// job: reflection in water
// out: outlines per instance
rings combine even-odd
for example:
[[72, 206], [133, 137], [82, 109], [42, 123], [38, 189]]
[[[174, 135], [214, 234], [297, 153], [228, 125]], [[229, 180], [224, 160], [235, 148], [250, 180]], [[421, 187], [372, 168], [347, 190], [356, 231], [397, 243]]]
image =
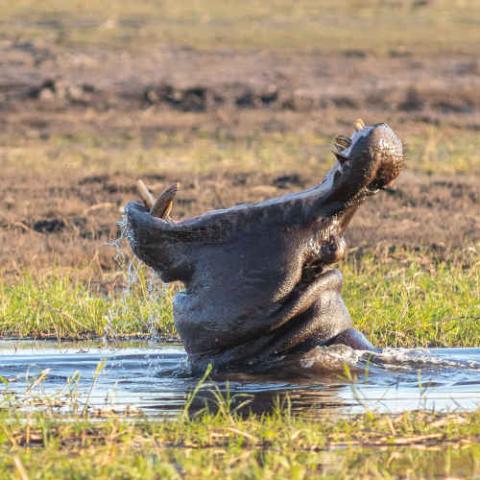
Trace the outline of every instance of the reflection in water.
[[[279, 408], [290, 408], [293, 412], [307, 411], [313, 414], [330, 413], [359, 413], [367, 410], [394, 412], [422, 408], [446, 411], [476, 409], [480, 404], [480, 349], [446, 349], [418, 350], [388, 349], [376, 355], [353, 351], [344, 347], [329, 347], [315, 351], [313, 361], [303, 366], [306, 373], [291, 380], [262, 377], [239, 377], [224, 381], [206, 381], [191, 403], [190, 414], [205, 408], [212, 410], [218, 407], [263, 413]], [[184, 350], [181, 346], [161, 345], [154, 347], [123, 346], [119, 348], [58, 346], [50, 342], [2, 342], [0, 344], [0, 375], [9, 381], [0, 385], [0, 403], [10, 393], [15, 393], [30, 404], [49, 403], [67, 411], [76, 403], [82, 408], [87, 399], [91, 408], [113, 408], [121, 411], [133, 406], [149, 415], [162, 416], [176, 415], [183, 410], [188, 397], [198, 383], [198, 379], [190, 376]], [[349, 367], [329, 375], [314, 366], [333, 359], [340, 365]], [[107, 361], [92, 389], [92, 384], [97, 367], [102, 360]], [[34, 382], [43, 371], [46, 375], [42, 382]]]

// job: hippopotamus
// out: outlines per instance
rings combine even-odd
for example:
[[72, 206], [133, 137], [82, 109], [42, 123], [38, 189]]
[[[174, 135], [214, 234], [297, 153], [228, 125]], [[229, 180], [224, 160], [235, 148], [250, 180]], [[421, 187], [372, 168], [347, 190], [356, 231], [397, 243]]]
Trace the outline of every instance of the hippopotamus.
[[306, 190], [255, 203], [248, 203], [212, 211], [176, 222], [168, 216], [176, 188], [167, 189], [156, 203], [155, 214], [142, 202], [129, 202], [125, 208], [128, 238], [134, 254], [156, 271], [164, 282], [181, 281], [186, 288], [175, 295], [173, 307], [175, 325], [186, 350], [193, 372], [202, 372], [210, 363], [216, 373], [241, 372], [263, 372], [270, 365], [287, 365], [291, 358], [308, 358], [310, 351], [316, 347], [343, 344], [353, 349], [374, 350], [373, 346], [362, 333], [356, 330], [341, 296], [342, 275], [335, 266], [346, 254], [345, 230], [360, 205], [364, 200], [390, 185], [400, 172], [404, 164], [402, 142], [386, 123], [367, 126], [358, 120], [351, 136], [336, 136], [333, 152], [337, 161], [320, 183]]

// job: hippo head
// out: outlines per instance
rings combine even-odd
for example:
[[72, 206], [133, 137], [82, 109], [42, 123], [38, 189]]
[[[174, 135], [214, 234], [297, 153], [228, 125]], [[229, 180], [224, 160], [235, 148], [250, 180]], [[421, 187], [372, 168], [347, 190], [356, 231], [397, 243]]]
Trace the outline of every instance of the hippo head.
[[204, 368], [207, 363], [212, 363], [217, 371], [256, 370], [269, 361], [300, 354], [314, 347], [338, 342], [362, 349], [373, 348], [363, 336], [352, 328], [352, 322], [340, 295], [342, 280], [340, 272], [332, 267], [345, 256], [346, 246], [343, 233], [353, 215], [363, 200], [385, 187], [397, 177], [403, 165], [402, 143], [387, 124], [369, 126], [360, 123], [350, 137], [338, 136], [335, 145], [336, 163], [321, 183], [307, 190], [254, 204], [244, 204], [225, 209], [211, 211], [199, 216], [176, 222], [154, 216], [142, 203], [132, 202], [126, 206], [128, 237], [134, 253], [148, 265], [157, 271], [165, 282], [182, 281], [186, 289], [176, 294], [174, 301], [174, 319], [194, 370]]

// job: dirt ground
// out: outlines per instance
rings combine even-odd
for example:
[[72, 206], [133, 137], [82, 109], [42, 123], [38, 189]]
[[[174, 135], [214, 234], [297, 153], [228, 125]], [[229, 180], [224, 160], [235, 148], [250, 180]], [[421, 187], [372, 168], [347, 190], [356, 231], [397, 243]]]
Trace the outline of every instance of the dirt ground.
[[399, 120], [451, 124], [478, 131], [480, 127], [480, 58], [470, 55], [415, 56], [412, 52], [392, 51], [389, 56], [379, 57], [365, 51], [352, 49], [335, 54], [304, 52], [284, 54], [269, 51], [245, 52], [228, 49], [211, 52], [197, 51], [186, 48], [159, 48], [143, 54], [96, 49], [73, 50], [42, 42], [24, 42], [6, 39], [0, 42], [0, 100], [2, 113], [34, 108], [43, 111], [57, 111], [72, 108], [90, 108], [96, 111], [116, 110], [126, 111], [157, 106], [185, 112], [202, 112], [229, 108], [301, 111], [336, 109], [341, 112], [351, 110], [365, 114], [391, 116], [396, 113]]
[[[97, 172], [75, 167], [51, 154], [59, 138], [73, 137], [80, 132], [89, 132], [84, 146], [90, 148], [92, 139], [100, 139], [99, 151], [106, 139], [128, 134], [147, 149], [152, 148], [158, 133], [173, 137], [181, 133], [189, 143], [205, 134], [226, 136], [230, 142], [259, 134], [295, 135], [314, 125], [318, 134], [344, 133], [356, 117], [388, 122], [402, 133], [408, 146], [410, 134], [418, 137], [427, 128], [477, 133], [480, 129], [480, 59], [466, 54], [424, 57], [403, 51], [379, 58], [356, 49], [338, 54], [307, 53], [283, 55], [266, 51], [251, 52], [219, 51], [207, 53], [186, 49], [161, 49], [139, 55], [99, 49], [70, 50], [49, 44], [3, 39], [0, 44], [0, 135], [3, 144], [0, 150], [0, 262], [2, 269], [7, 275], [46, 271], [52, 266], [101, 273], [115, 281], [118, 267], [114, 259], [115, 249], [107, 243], [116, 237], [123, 204], [136, 196], [135, 181], [139, 175], [155, 190], [175, 180], [182, 185], [173, 213], [177, 219], [210, 209], [259, 200], [308, 187], [321, 179], [308, 163], [263, 170], [241, 165], [198, 170], [192, 155], [192, 168], [175, 169], [175, 162], [158, 169], [149, 168], [139, 173], [120, 165], [107, 169], [99, 163]], [[477, 154], [473, 174], [438, 173], [408, 168], [393, 189], [369, 200], [355, 217], [347, 236], [352, 252], [370, 251], [388, 255], [405, 247], [431, 251], [444, 258], [462, 251], [465, 259], [480, 240], [480, 161]], [[21, 155], [23, 146], [34, 150], [36, 145], [51, 148], [45, 168], [31, 168]], [[15, 161], [10, 160], [17, 149], [21, 152]]]

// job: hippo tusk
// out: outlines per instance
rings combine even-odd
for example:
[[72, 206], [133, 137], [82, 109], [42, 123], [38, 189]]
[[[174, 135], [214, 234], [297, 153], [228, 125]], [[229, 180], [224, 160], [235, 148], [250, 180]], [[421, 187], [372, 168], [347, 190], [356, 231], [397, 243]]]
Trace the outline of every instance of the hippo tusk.
[[337, 135], [335, 139], [335, 145], [338, 149], [340, 151], [347, 148], [351, 146], [352, 142], [351, 138], [347, 136], [343, 135]]
[[151, 215], [158, 218], [167, 219], [169, 218], [173, 205], [173, 200], [179, 188], [179, 184], [175, 183], [165, 188], [155, 200], [149, 189], [142, 180], [137, 180], [137, 190], [142, 199], [149, 210]]
[[337, 135], [335, 138], [334, 143], [331, 150], [341, 165], [347, 161], [347, 158], [342, 155], [342, 152], [347, 149], [351, 146], [352, 142], [351, 138], [344, 135]]
[[362, 118], [358, 118], [354, 123], [355, 130], [358, 131], [362, 130], [366, 125]]
[[168, 219], [170, 215], [171, 211], [173, 207], [173, 200], [179, 188], [179, 183], [175, 183], [165, 188], [157, 198], [151, 207], [150, 210], [151, 215], [155, 217]]
[[154, 203], [154, 198], [149, 190], [141, 179], [140, 178], [137, 182], [137, 190], [140, 196], [148, 209], [151, 209]]

